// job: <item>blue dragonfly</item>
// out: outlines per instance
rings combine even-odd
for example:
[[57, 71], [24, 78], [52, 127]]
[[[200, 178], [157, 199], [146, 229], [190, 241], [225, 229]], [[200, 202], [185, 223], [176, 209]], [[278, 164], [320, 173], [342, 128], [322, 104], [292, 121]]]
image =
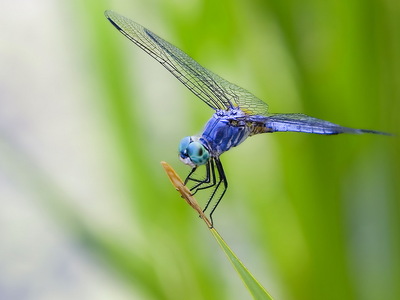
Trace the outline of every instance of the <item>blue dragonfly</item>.
[[[211, 119], [207, 122], [201, 135], [184, 137], [181, 141], [179, 147], [179, 159], [192, 168], [185, 181], [185, 185], [191, 181], [193, 185], [190, 190], [193, 194], [200, 190], [212, 188], [211, 196], [202, 211], [206, 211], [215, 197], [215, 203], [209, 214], [212, 225], [213, 223], [212, 215], [227, 190], [228, 182], [220, 158], [221, 154], [240, 144], [250, 136], [262, 133], [283, 132], [300, 132], [327, 135], [334, 135], [344, 133], [358, 134], [367, 133], [389, 135], [386, 133], [372, 130], [348, 128], [323, 120], [297, 113], [283, 114], [268, 114], [268, 105], [248, 91], [222, 78], [203, 67], [184, 52], [134, 21], [112, 11], [106, 11], [105, 16], [121, 33], [160, 63], [193, 93], [215, 111]], [[198, 167], [205, 164], [206, 172], [205, 177], [200, 179], [195, 177], [194, 173]]]

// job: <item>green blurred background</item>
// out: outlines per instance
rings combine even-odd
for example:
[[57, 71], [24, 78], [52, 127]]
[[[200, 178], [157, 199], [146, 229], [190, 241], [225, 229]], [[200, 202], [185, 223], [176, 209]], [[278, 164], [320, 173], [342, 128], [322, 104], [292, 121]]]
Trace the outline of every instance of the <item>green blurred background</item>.
[[[249, 90], [269, 104], [271, 112], [301, 112], [347, 126], [399, 133], [400, 91], [400, 2], [396, 0], [306, 1], [221, 0], [77, 1], [22, 1], [3, 0], [0, 44], [0, 299], [250, 299], [250, 295], [202, 223], [171, 186], [159, 163], [167, 160], [183, 178], [190, 170], [177, 159], [177, 145], [182, 137], [199, 132], [213, 112], [158, 64], [120, 34], [103, 16], [104, 10], [111, 9], [136, 21], [182, 49], [210, 70]], [[221, 157], [231, 186], [214, 216], [217, 229], [254, 275], [276, 299], [400, 299], [400, 149], [398, 137], [341, 135], [331, 137], [291, 133], [255, 136]], [[198, 199], [203, 205], [209, 194], [199, 192]]]

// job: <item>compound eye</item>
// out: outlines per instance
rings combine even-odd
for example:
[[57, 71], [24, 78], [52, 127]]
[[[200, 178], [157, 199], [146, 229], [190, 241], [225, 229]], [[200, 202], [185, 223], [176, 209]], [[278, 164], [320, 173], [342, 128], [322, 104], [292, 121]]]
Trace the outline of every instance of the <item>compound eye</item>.
[[205, 164], [208, 162], [209, 158], [209, 153], [207, 149], [199, 142], [193, 142], [188, 145], [187, 150], [187, 154], [192, 162], [196, 165], [200, 165]]
[[191, 142], [191, 137], [189, 136], [185, 137], [180, 141], [179, 147], [178, 149], [181, 156], [182, 157], [186, 157], [188, 156], [187, 149], [189, 145]]

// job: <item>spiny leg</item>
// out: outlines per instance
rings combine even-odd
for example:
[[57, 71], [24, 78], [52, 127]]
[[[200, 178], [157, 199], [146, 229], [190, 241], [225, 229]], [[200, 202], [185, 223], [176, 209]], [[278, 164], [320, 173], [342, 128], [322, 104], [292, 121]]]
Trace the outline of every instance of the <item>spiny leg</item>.
[[216, 203], [212, 209], [209, 216], [210, 216], [211, 227], [212, 225], [213, 227], [213, 220], [212, 215], [216, 209], [223, 197], [227, 189], [228, 185], [228, 184], [224, 171], [222, 164], [220, 160], [216, 158], [215, 161], [216, 167], [217, 165], [217, 169], [219, 176], [219, 181], [216, 188], [213, 193], [209, 201], [206, 206], [207, 209], [207, 207], [211, 201], [212, 197], [215, 195], [216, 189], [217, 191], [220, 185], [222, 181], [224, 185], [224, 189], [218, 199]]
[[[211, 158], [210, 160], [206, 166], [206, 178], [204, 181], [198, 182], [200, 183], [196, 185], [190, 189], [191, 191], [195, 190], [193, 193], [193, 195], [198, 192], [197, 191], [201, 190], [206, 189], [213, 187], [216, 183], [215, 169], [214, 164], [214, 162]], [[210, 183], [209, 185], [201, 186], [202, 184], [206, 184], [204, 183]]]
[[210, 161], [212, 168], [212, 181], [211, 185], [203, 188], [209, 188], [215, 186], [211, 195], [204, 208], [203, 207], [203, 212], [205, 212], [209, 206], [213, 199], [221, 183], [220, 176], [218, 179], [219, 179], [217, 184], [217, 178], [215, 171], [214, 164], [215, 162], [213, 157]]
[[[206, 175], [204, 179], [199, 179], [191, 177], [194, 172], [196, 171], [197, 167], [193, 168], [189, 174], [186, 178], [184, 183], [186, 186], [189, 181], [192, 181], [196, 183], [193, 187], [190, 188], [190, 192], [194, 190], [193, 195], [199, 190], [206, 189], [211, 187], [215, 185], [216, 182], [215, 177], [215, 169], [214, 164], [215, 163], [210, 160], [206, 165]], [[211, 184], [203, 186], [202, 185], [210, 183], [211, 181]]]
[[[190, 191], [196, 190], [195, 191], [193, 194], [194, 195], [197, 191], [198, 187], [206, 183], [209, 183], [210, 181], [210, 162], [207, 162], [206, 167], [206, 175], [204, 179], [199, 179], [190, 177], [190, 180], [194, 182], [198, 182], [194, 186], [190, 188]], [[192, 173], [193, 172], [189, 173], [192, 174]]]
[[[210, 217], [211, 225], [213, 225], [213, 222], [212, 215], [219, 203], [223, 197], [227, 189], [228, 184], [227, 183], [226, 177], [221, 163], [219, 159], [218, 158], [214, 158], [218, 173], [218, 182], [215, 187], [210, 197], [203, 210], [203, 212], [205, 212], [214, 198], [222, 183], [224, 184], [224, 188], [221, 194], [220, 194], [216, 203], [212, 209], [209, 215]], [[215, 176], [215, 181], [217, 181], [216, 178]]]
[[192, 169], [186, 178], [184, 182], [184, 185], [188, 185], [186, 184], [190, 181], [189, 180], [197, 182], [199, 182], [199, 180], [192, 178], [191, 177], [192, 174], [196, 171], [197, 167], [197, 166], [193, 168]]
[[[209, 162], [206, 165], [206, 178], [201, 180], [191, 177], [195, 171], [196, 171], [197, 167], [193, 168], [185, 180], [185, 185], [190, 181], [196, 182], [195, 186], [189, 190], [195, 190], [192, 195], [196, 193], [197, 191], [209, 188], [214, 187], [213, 191], [203, 210], [205, 212], [214, 198], [223, 182], [224, 188], [221, 194], [220, 194], [216, 203], [213, 207], [209, 215], [210, 217], [211, 225], [213, 225], [212, 215], [218, 205], [223, 197], [227, 189], [228, 185], [222, 164], [218, 158], [211, 158]], [[218, 181], [217, 176], [215, 172], [215, 166], [216, 164], [218, 175]], [[210, 183], [209, 185], [201, 186], [206, 183]]]

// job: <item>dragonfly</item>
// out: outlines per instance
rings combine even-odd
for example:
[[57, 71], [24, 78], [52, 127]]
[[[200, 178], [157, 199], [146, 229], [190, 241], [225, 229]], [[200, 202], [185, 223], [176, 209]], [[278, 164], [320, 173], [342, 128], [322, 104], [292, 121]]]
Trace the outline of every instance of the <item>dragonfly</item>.
[[[193, 194], [201, 190], [212, 189], [211, 194], [203, 210], [204, 212], [210, 207], [210, 203], [214, 202], [209, 214], [212, 225], [213, 223], [212, 215], [225, 194], [228, 187], [228, 182], [220, 158], [221, 154], [242, 143], [249, 137], [257, 134], [277, 132], [299, 132], [326, 135], [335, 135], [344, 133], [357, 134], [366, 133], [388, 135], [388, 133], [372, 130], [349, 128], [303, 114], [297, 113], [273, 114], [269, 113], [267, 104], [248, 91], [220, 77], [202, 66], [184, 52], [141, 25], [117, 13], [107, 10], [104, 14], [114, 27], [135, 44], [156, 60], [170, 72], [194, 94], [215, 111], [210, 120], [206, 123], [202, 134], [184, 137], [180, 142], [178, 150], [180, 160], [192, 168], [184, 182], [186, 186], [189, 182], [193, 185], [190, 189]], [[199, 166], [205, 166], [205, 176], [196, 179], [195, 172]]]

